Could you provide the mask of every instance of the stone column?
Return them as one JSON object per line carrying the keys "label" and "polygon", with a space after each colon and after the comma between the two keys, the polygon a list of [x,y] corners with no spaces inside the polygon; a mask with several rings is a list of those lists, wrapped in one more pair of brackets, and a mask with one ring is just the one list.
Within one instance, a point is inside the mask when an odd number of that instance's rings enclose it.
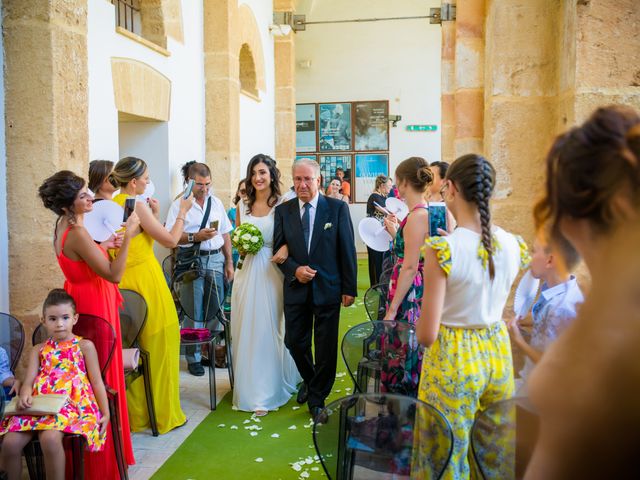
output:
{"label": "stone column", "polygon": [[86,178],[88,167],[88,109],[87,8],[86,0],[67,0],[63,2],[47,0],[4,0],[2,5],[5,58],[5,76],[7,179],[7,201],[9,240],[10,311],[25,324],[28,339],[34,324],[38,322],[42,302],[49,289],[62,286],[63,278],[57,264],[52,245],[55,215],[44,208],[37,194],[38,187],[46,177],[61,169],[69,169]]}
{"label": "stone column", "polygon": [[[295,157],[296,144],[295,79],[295,33],[291,32],[286,36],[275,37],[274,54],[275,72],[275,154],[279,169],[282,175],[282,186],[283,192],[292,185],[291,172],[291,167]],[[295,8],[295,0],[274,0],[274,12],[293,12]]]}
{"label": "stone column", "polygon": [[212,182],[217,195],[225,204],[229,203],[237,184],[240,160],[239,155],[240,143],[239,130],[240,126],[239,99],[240,92],[239,71],[239,48],[236,47],[239,29],[235,28],[234,17],[237,7],[236,0],[207,0],[204,4],[204,57],[205,79],[205,111],[206,117],[205,136],[206,162],[212,170]]}
{"label": "stone column", "polygon": [[455,139],[455,128],[456,122],[455,113],[455,55],[456,23],[453,21],[447,21],[442,23],[441,83],[441,152],[442,160],[451,163],[455,158],[455,151],[454,147]]}
{"label": "stone column", "polygon": [[484,38],[485,0],[458,0],[456,12],[455,47],[455,130],[454,153],[455,157],[469,153],[483,153],[484,111]]}
{"label": "stone column", "polygon": [[498,174],[494,215],[494,222],[510,231],[522,234],[530,241],[533,236],[532,206],[540,194],[544,172],[544,158],[552,140],[559,130],[559,76],[561,61],[570,49],[562,45],[564,13],[562,3],[555,0],[510,0],[490,2],[487,13],[485,65],[486,79],[484,142],[486,156],[493,162]]}
{"label": "stone column", "polygon": [[575,78],[575,119],[577,123],[585,120],[596,107],[614,103],[630,105],[640,111],[640,3],[636,0],[621,0],[614,2],[581,1],[576,8],[577,22]]}

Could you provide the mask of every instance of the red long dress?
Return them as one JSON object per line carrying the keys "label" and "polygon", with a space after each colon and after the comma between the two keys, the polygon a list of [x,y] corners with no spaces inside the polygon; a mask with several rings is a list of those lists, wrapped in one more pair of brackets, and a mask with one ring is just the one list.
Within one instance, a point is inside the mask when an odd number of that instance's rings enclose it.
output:
{"label": "red long dress", "polygon": [[[56,258],[65,277],[64,289],[73,297],[76,304],[78,313],[95,315],[105,319],[112,325],[115,331],[116,346],[105,377],[108,385],[117,391],[119,411],[126,463],[131,466],[135,463],[132,446],[126,400],[126,389],[122,357],[122,346],[119,313],[118,309],[122,299],[117,285],[101,277],[83,260],[74,261],[65,256],[63,251],[67,236],[71,227],[68,227],[63,234],[60,254]],[[85,453],[85,477],[91,479],[97,478],[119,480],[119,476],[111,432],[108,427],[106,444],[102,452]],[[108,258],[107,252],[100,247],[106,258]]]}

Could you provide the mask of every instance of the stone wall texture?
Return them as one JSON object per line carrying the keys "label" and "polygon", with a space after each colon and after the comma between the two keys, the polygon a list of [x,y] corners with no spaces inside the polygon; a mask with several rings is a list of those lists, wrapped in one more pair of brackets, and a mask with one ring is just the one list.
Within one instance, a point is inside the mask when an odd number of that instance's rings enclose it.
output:
{"label": "stone wall texture", "polygon": [[83,175],[88,168],[87,11],[86,0],[69,0],[53,2],[49,0],[3,0],[3,26],[5,57],[4,83],[6,104],[7,204],[9,228],[9,271],[11,312],[25,324],[28,339],[38,320],[43,299],[51,288],[63,286],[63,278],[58,267],[52,245],[55,215],[44,208],[37,194],[38,187],[46,177],[61,169],[69,169]]}

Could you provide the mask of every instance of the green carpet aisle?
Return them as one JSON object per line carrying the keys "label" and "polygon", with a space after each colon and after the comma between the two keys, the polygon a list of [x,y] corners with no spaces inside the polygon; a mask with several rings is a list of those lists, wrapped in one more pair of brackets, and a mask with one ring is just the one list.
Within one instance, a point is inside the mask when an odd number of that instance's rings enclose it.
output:
{"label": "green carpet aisle", "polygon": [[[217,479],[224,480],[247,479],[315,479],[326,478],[320,463],[316,461],[310,425],[311,421],[306,405],[299,406],[293,398],[276,412],[271,412],[265,417],[255,420],[250,413],[234,411],[231,405],[232,392],[229,392],[218,405],[217,410],[211,413],[207,417],[153,476],[153,480],[200,480]],[[366,260],[360,260],[358,272],[359,293],[355,305],[341,311],[340,340],[349,327],[368,320],[363,305],[363,296],[368,284],[368,273]],[[350,394],[354,386],[339,355],[337,378],[328,401]]]}

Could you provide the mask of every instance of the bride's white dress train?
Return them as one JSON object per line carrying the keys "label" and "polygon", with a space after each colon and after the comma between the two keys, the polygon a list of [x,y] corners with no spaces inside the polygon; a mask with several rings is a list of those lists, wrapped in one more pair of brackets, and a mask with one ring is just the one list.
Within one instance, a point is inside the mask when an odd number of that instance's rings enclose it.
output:
{"label": "bride's white dress train", "polygon": [[242,411],[273,410],[288,402],[292,394],[297,391],[296,385],[301,379],[292,357],[284,344],[283,281],[283,275],[275,264],[271,262],[275,207],[265,217],[254,217],[244,211],[241,215],[241,222],[252,224],[259,228],[264,238],[264,247],[255,255],[248,255],[245,259],[242,268],[236,271],[233,285],[231,304],[232,308],[231,316],[232,351],[234,370],[233,406]]}

